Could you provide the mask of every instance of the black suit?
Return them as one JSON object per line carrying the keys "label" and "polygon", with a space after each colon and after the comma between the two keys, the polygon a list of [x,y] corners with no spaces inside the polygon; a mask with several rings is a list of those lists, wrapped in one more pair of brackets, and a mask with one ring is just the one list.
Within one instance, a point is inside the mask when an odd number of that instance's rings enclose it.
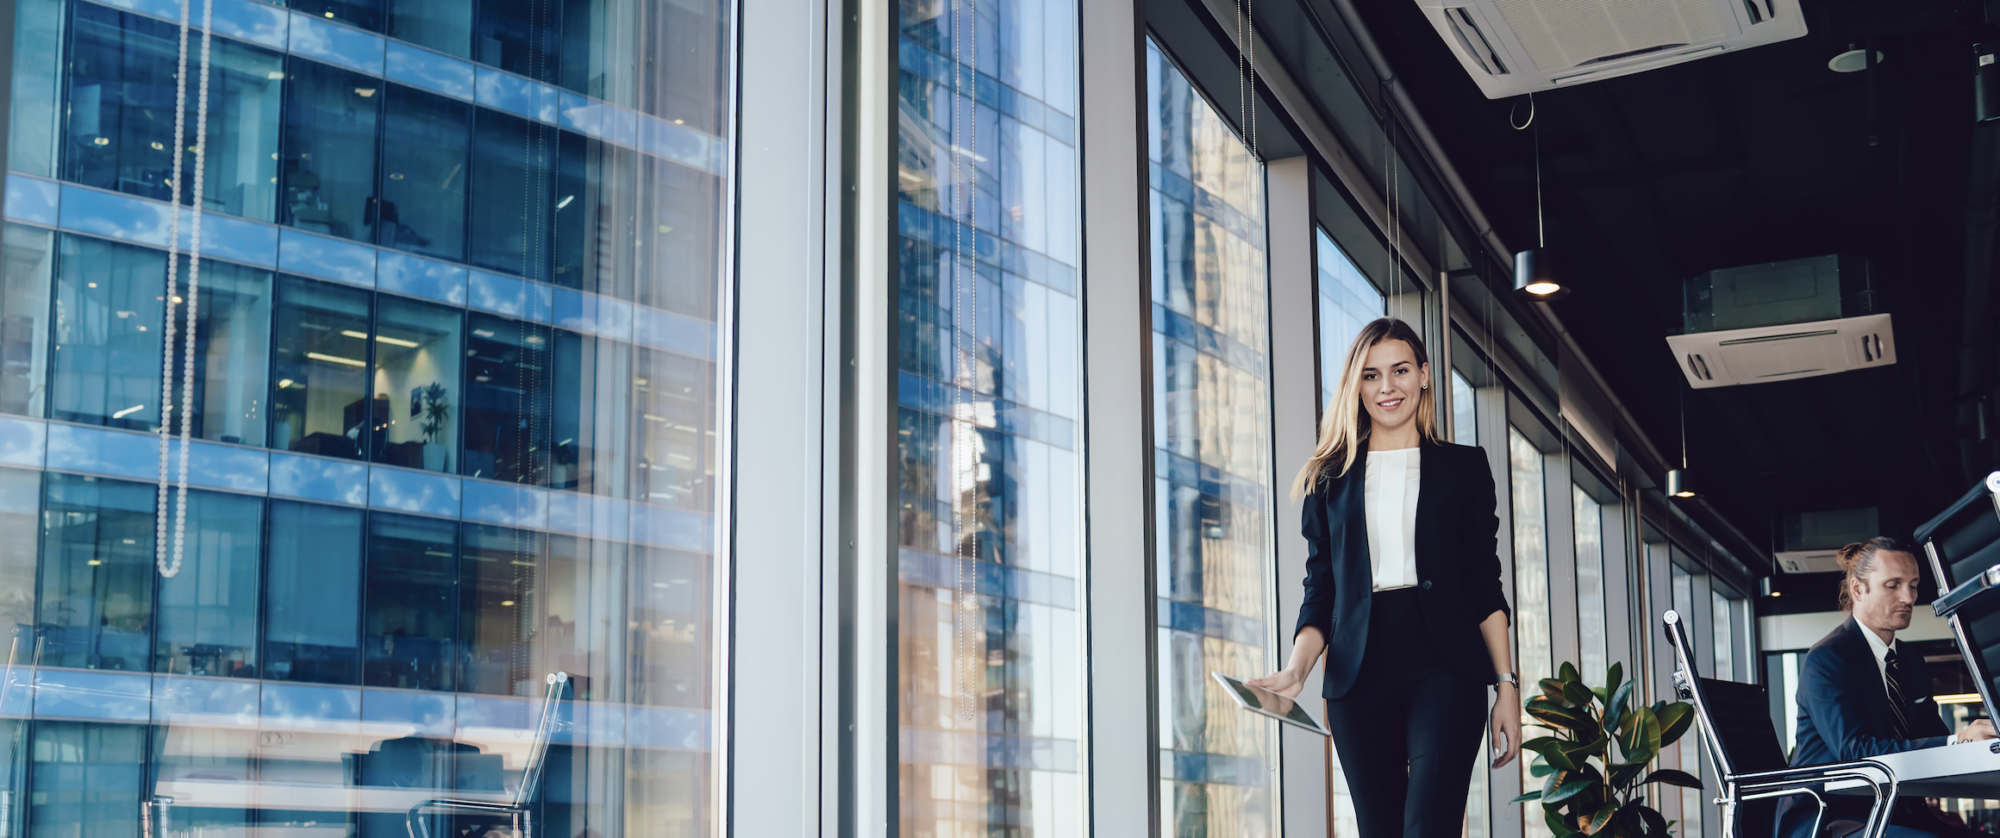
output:
{"label": "black suit", "polygon": [[[1801,665],[1797,695],[1796,746],[1790,763],[1800,766],[1845,762],[1947,744],[1950,732],[1931,696],[1931,677],[1921,655],[1905,647],[1897,650],[1900,676],[1897,682],[1904,699],[1903,716],[1907,721],[1907,739],[1895,736],[1890,699],[1882,672],[1862,626],[1850,616],[1809,650]],[[1817,804],[1807,797],[1789,797],[1778,803],[1777,838],[1808,838]],[[1953,827],[1938,822],[1918,800],[1899,801],[1890,823],[1934,833],[1949,832]],[[1829,795],[1823,822],[1866,819],[1871,799]]]}
{"label": "black suit", "polygon": [[1303,529],[1308,545],[1305,593],[1297,628],[1317,627],[1328,642],[1323,696],[1328,699],[1327,717],[1350,789],[1362,838],[1458,836],[1487,706],[1484,685],[1495,682],[1494,668],[1478,624],[1494,613],[1508,611],[1497,553],[1497,497],[1488,459],[1480,448],[1428,442],[1420,445],[1413,548],[1418,576],[1414,587],[1375,592],[1365,504],[1368,458],[1365,446],[1345,475],[1323,477],[1304,502]]}

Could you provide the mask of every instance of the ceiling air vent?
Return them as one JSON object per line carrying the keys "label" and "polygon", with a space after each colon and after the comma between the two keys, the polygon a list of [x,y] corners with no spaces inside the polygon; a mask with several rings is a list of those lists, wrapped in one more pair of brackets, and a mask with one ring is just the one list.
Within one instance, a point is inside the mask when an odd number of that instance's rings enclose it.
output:
{"label": "ceiling air vent", "polygon": [[1436,30],[1488,98],[1500,98],[1624,75],[1803,36],[1808,31],[1797,0],[1416,0]]}
{"label": "ceiling air vent", "polygon": [[1682,359],[1683,373],[1692,388],[1699,389],[1797,379],[1895,364],[1895,350],[1890,314],[1875,314],[1845,319],[1668,336],[1667,340],[1676,357]]}

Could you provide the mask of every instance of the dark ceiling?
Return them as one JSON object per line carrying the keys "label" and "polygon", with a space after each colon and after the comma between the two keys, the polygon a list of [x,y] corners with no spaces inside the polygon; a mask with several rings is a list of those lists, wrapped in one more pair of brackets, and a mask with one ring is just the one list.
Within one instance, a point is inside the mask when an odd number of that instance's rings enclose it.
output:
{"label": "dark ceiling", "polygon": [[[1990,189],[1974,191],[1974,146],[2000,143],[1991,122],[1975,134],[1972,44],[1987,30],[1978,3],[1928,0],[1803,0],[1812,34],[1800,39],[1536,96],[1548,245],[1580,290],[1552,306],[1649,435],[1664,450],[1678,443],[1677,400],[1686,397],[1688,458],[1714,506],[1752,539],[1771,538],[1782,512],[1875,506],[1888,533],[1905,537],[1995,466],[1993,441],[1976,442],[1969,390],[1993,394],[1989,362],[1970,383],[1961,380],[1961,339],[1972,336],[1975,357],[1991,360],[1995,319],[1989,294],[1967,295],[1992,284],[1992,240],[1982,237],[1968,277],[1968,200],[1993,201]],[[1834,253],[1870,257],[1878,310],[1893,314],[1899,362],[1890,369],[1702,391],[1689,390],[1664,342],[1681,325],[1681,281],[1710,269]],[[1480,205],[1510,248],[1532,247],[1536,238],[1532,131],[1515,131],[1508,120],[1527,116],[1527,101],[1484,99],[1411,0],[1356,0],[1365,24]],[[1827,69],[1829,57],[1870,42],[1885,60],[1868,72],[1841,74]]]}

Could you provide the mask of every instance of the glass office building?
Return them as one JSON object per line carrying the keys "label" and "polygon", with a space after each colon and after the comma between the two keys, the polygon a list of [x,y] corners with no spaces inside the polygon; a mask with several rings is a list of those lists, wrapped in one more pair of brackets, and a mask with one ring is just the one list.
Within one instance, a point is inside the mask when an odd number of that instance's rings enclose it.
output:
{"label": "glass office building", "polygon": [[[0,838],[321,838],[469,834],[473,819],[405,815],[425,799],[525,800],[537,833],[554,838],[897,834],[905,838],[1354,837],[1353,803],[1331,751],[1236,709],[1210,674],[1263,675],[1289,654],[1298,506],[1283,495],[1355,333],[1374,317],[1405,314],[1428,341],[1451,437],[1491,449],[1506,578],[1524,676],[1575,658],[1664,680],[1640,608],[1684,601],[1727,674],[1749,672],[1758,627],[1704,532],[1645,505],[1630,467],[1567,435],[1570,400],[1589,387],[1480,276],[1503,276],[1383,125],[1397,114],[1325,27],[1269,3],[1238,25],[1270,38],[1257,85],[1233,77],[1228,8],[1194,0],[459,0],[211,0],[89,0],[16,0],[0,253],[0,626]],[[1542,827],[1505,803],[1538,781],[1525,765],[1476,773],[1467,836],[1524,838]],[[551,674],[567,672],[552,732],[537,735]],[[1674,749],[1662,765],[1700,771],[1695,751]],[[160,490],[186,459],[188,493]],[[181,16],[196,23],[181,71]]]}
{"label": "glass office building", "polygon": [[[646,4],[304,2],[285,8],[247,0],[214,3],[201,194],[171,183],[175,154],[193,178],[199,86],[186,86],[182,149],[174,146],[178,3],[30,0],[19,6],[5,252],[1,508],[9,535],[0,573],[12,633],[4,697],[4,835],[137,835],[143,799],[171,797],[171,823],[208,834],[405,835],[402,811],[425,797],[478,796],[520,786],[547,673],[570,674],[568,721],[547,756],[538,826],[565,835],[715,835],[718,396],[729,183],[733,7],[723,0]],[[198,296],[182,261],[178,291],[196,305],[185,553],[177,576],[155,571],[157,426],[181,373],[162,381],[163,334],[187,309],[166,299],[174,195],[205,211]]]}

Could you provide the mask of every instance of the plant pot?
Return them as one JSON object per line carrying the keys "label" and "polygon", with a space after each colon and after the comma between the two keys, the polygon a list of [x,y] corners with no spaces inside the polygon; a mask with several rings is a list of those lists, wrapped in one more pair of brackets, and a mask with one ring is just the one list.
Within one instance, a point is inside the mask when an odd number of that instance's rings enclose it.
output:
{"label": "plant pot", "polygon": [[422,448],[423,468],[428,471],[439,472],[447,470],[448,447],[440,443],[425,443]]}

